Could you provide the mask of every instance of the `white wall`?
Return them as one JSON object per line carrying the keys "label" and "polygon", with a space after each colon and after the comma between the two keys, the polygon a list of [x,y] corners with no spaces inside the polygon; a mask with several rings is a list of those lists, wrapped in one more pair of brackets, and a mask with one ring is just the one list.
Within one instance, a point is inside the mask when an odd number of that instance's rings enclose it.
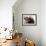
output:
{"label": "white wall", "polygon": [[12,8],[13,4],[17,1],[15,0],[0,0],[0,27],[6,27],[10,29],[12,28]]}
{"label": "white wall", "polygon": [[41,38],[42,42],[42,46],[46,46],[46,0],[42,0],[41,3],[41,17],[40,15],[41,19],[40,21],[41,25],[40,23],[41,27],[41,36],[42,40]]}
{"label": "white wall", "polygon": [[[23,37],[26,39],[27,38],[35,41],[36,46],[41,46],[41,35],[40,22],[40,18],[41,20],[40,16],[41,10],[40,12],[41,8],[41,1],[39,0],[22,0],[22,2],[18,4],[17,2],[13,7],[13,10],[15,22],[14,21],[15,26],[15,30],[18,30],[18,32],[22,32],[23,33]],[[37,26],[22,26],[22,14],[37,14]],[[18,0],[18,2],[19,2],[19,1]],[[17,5],[17,6],[16,7],[16,5]]]}

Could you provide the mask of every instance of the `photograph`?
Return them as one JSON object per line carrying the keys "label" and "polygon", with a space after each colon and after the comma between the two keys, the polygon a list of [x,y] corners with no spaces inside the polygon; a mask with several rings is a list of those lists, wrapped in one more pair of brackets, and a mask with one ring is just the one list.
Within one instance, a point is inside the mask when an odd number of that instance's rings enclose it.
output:
{"label": "photograph", "polygon": [[22,25],[27,26],[33,26],[37,25],[37,14],[22,14]]}

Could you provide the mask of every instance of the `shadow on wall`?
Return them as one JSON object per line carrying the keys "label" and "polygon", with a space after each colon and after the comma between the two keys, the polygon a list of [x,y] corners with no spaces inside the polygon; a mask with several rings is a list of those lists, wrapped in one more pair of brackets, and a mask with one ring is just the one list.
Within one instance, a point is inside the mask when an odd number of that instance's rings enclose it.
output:
{"label": "shadow on wall", "polygon": [[23,1],[24,0],[17,0],[16,2],[12,7],[13,9],[14,7],[14,9],[19,7]]}

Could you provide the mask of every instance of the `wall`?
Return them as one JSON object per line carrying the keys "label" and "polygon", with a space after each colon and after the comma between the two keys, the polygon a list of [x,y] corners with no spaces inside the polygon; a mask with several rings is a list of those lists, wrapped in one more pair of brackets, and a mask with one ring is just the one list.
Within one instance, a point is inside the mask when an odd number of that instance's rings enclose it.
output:
{"label": "wall", "polygon": [[41,29],[41,36],[42,46],[46,46],[46,0],[42,0],[41,3],[41,17],[40,15],[41,19],[40,21],[41,25],[40,23]]}
{"label": "wall", "polygon": [[[5,27],[11,30],[12,29],[12,23],[14,22],[12,21],[12,15],[14,15],[12,14],[12,7],[16,1],[16,0],[0,0],[0,32],[1,34],[0,34],[0,38],[5,38],[5,34],[7,36],[7,35],[10,35],[9,31],[6,32],[5,31],[3,31],[4,29],[2,30],[1,27]],[[3,31],[3,33],[1,33]]]}
{"label": "wall", "polygon": [[0,27],[6,27],[10,29],[12,29],[12,8],[13,4],[17,1],[15,0],[0,0]]}
{"label": "wall", "polygon": [[[39,0],[23,0],[21,1],[22,0],[18,1],[18,2],[14,4],[13,9],[14,18],[15,22],[14,20],[15,27],[15,31],[18,30],[18,32],[22,32],[23,34],[24,39],[27,39],[25,38],[33,40],[35,42],[36,46],[41,46],[41,35],[40,22],[40,18],[41,20],[40,16],[41,10],[40,12],[41,8],[41,1]],[[37,14],[37,26],[22,26],[22,14]],[[19,5],[18,3],[19,1]]]}

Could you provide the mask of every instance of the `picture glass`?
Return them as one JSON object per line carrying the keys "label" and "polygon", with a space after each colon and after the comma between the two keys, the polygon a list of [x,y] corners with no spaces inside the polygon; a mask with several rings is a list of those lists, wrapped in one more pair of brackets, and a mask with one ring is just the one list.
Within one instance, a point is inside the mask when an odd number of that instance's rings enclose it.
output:
{"label": "picture glass", "polygon": [[23,14],[22,17],[22,25],[30,25],[28,26],[33,25],[31,26],[36,25],[37,21],[36,23],[37,19],[37,18],[36,14]]}

